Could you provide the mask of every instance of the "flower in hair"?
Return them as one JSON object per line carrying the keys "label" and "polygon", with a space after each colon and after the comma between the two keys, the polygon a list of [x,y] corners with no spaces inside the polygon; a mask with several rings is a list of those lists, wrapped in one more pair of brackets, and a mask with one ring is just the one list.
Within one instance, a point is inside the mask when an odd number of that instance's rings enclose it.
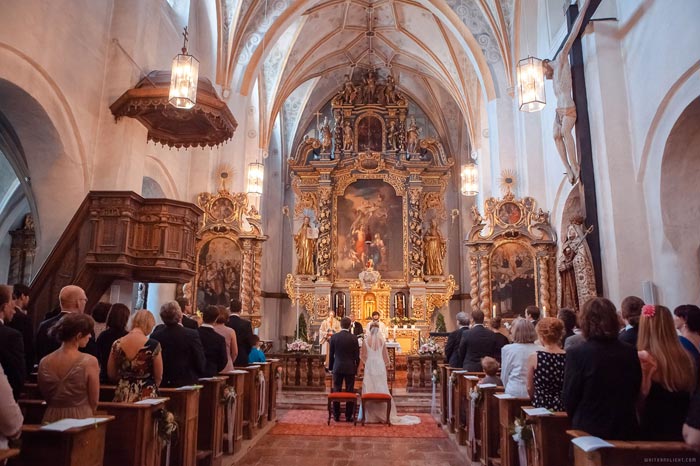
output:
{"label": "flower in hair", "polygon": [[655,306],[653,305],[647,304],[642,307],[642,315],[646,317],[654,317],[655,315]]}

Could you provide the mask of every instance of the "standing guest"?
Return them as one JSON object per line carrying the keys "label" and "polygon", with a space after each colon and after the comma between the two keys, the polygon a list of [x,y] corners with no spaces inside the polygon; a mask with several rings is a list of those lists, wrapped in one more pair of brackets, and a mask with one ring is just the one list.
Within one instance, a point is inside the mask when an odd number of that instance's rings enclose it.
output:
{"label": "standing guest", "polygon": [[478,385],[487,384],[494,384],[498,386],[503,386],[503,383],[501,379],[498,375],[498,370],[500,369],[500,365],[496,359],[491,357],[483,357],[481,362],[484,372],[487,375],[479,381]]}
{"label": "standing guest", "polygon": [[94,330],[94,320],[90,316],[80,313],[67,313],[49,331],[49,336],[54,337],[61,343],[59,348],[42,359],[39,364],[38,373],[38,384],[47,406],[42,422],[49,423],[66,418],[81,419],[93,416],[97,406],[99,394],[99,366],[96,357],[80,352],[79,349],[87,344]]}
{"label": "standing guest", "polygon": [[620,313],[624,323],[625,323],[625,327],[618,337],[622,341],[635,347],[637,346],[638,330],[642,308],[644,306],[644,302],[642,299],[635,296],[628,296],[622,300]]}
{"label": "standing guest", "polygon": [[469,317],[463,312],[458,312],[456,317],[458,328],[449,334],[445,347],[445,357],[447,360],[450,367],[456,367],[458,368],[462,366],[462,360],[459,359],[459,345],[464,332],[469,329]]}
{"label": "standing guest", "polygon": [[671,313],[668,308],[658,305],[644,305],[642,311],[639,326],[639,335],[637,345],[642,371],[642,381],[639,402],[639,420],[642,439],[660,441],[682,441],[682,427],[688,411],[691,394],[695,388],[696,370],[690,354],[684,350],[676,334]]}
{"label": "standing guest", "polygon": [[217,306],[219,313],[218,317],[213,327],[218,334],[224,337],[226,346],[227,358],[227,364],[221,372],[228,372],[234,369],[233,361],[236,360],[238,349],[236,334],[233,329],[225,325],[228,319],[229,313],[226,307],[220,305]]}
{"label": "standing guest", "polygon": [[95,322],[95,338],[99,337],[99,336],[106,328],[106,322],[107,316],[111,308],[111,304],[107,302],[100,301],[91,310],[89,314],[92,316]]}
{"label": "standing guest", "polygon": [[564,307],[560,309],[556,317],[563,322],[564,328],[564,333],[562,339],[561,345],[563,348],[568,338],[573,336],[577,333],[575,332],[576,324],[576,313],[572,309]]}
{"label": "standing guest", "polygon": [[180,307],[183,314],[182,322],[181,322],[184,327],[196,330],[201,323],[201,319],[197,315],[193,313],[191,304],[189,298],[181,297],[176,299]]}
{"label": "standing guest", "polygon": [[12,388],[15,399],[21,394],[26,376],[26,368],[22,334],[14,328],[9,327],[9,323],[13,320],[15,313],[14,303],[12,299],[12,287],[5,285],[0,285],[0,365],[2,365]]}
{"label": "standing guest", "polygon": [[517,397],[528,398],[527,383],[527,367],[528,358],[538,350],[542,350],[542,347],[534,343],[537,337],[534,325],[528,320],[522,318],[518,318],[514,320],[511,328],[513,343],[503,347],[501,351],[502,355],[501,377],[504,383],[505,393]]}
{"label": "standing guest", "polygon": [[585,341],[566,352],[563,397],[564,406],[571,421],[571,428],[585,431],[594,436],[614,440],[638,439],[639,427],[635,408],[642,377],[640,364],[635,348],[618,340],[619,322],[614,304],[605,298],[590,298],[582,307],[579,316],[579,324]]}
{"label": "standing guest", "polygon": [[484,327],[484,313],[479,310],[474,310],[471,315],[472,319],[472,327],[463,333],[458,348],[459,358],[462,362],[461,367],[467,371],[476,372],[482,372],[481,359],[486,356],[496,357],[497,345],[495,334]]}
{"label": "standing guest", "polygon": [[1,365],[0,366],[0,450],[8,449],[8,439],[16,439],[20,437],[23,421],[23,416],[19,407],[13,396],[11,387]]}
{"label": "standing guest", "polygon": [[242,306],[241,301],[237,299],[232,299],[230,305],[230,316],[226,325],[235,331],[238,348],[236,359],[234,361],[234,365],[239,367],[247,365],[248,358],[252,345],[252,338],[253,334],[251,322],[242,318],[241,315]]}
{"label": "standing guest", "polygon": [[212,377],[224,369],[228,362],[228,354],[226,348],[226,342],[225,338],[215,331],[214,325],[219,316],[219,310],[217,306],[209,305],[204,309],[202,316],[203,322],[197,330],[202,342],[206,364],[202,376],[207,377]]}
{"label": "standing guest", "polygon": [[266,358],[263,352],[260,347],[261,347],[262,343],[257,335],[253,335],[252,341],[253,345],[249,357],[249,361],[248,359],[249,364],[253,364],[261,362],[266,362]]}
{"label": "standing guest", "polygon": [[688,304],[679,306],[674,309],[674,323],[676,328],[680,334],[679,339],[682,346],[689,352],[695,363],[696,369],[700,368],[700,308],[695,305]]}
{"label": "standing guest", "polygon": [[561,343],[564,332],[564,324],[561,320],[551,317],[545,317],[539,321],[536,327],[536,331],[539,340],[543,346],[543,350],[539,350],[529,356],[527,364],[527,391],[533,402],[533,407],[544,408],[555,411],[565,411],[561,398],[561,394],[563,387],[564,373],[566,354],[561,348]]}
{"label": "standing guest", "polygon": [[358,337],[364,333],[364,330],[362,325],[360,322],[356,321],[356,317],[354,313],[349,313],[349,317],[351,320],[350,333]]}
{"label": "standing guest", "polygon": [[116,303],[111,305],[106,318],[106,329],[97,337],[96,342],[98,350],[98,359],[100,366],[100,382],[105,383],[109,382],[108,369],[108,363],[114,342],[128,334],[126,329],[130,314],[129,308],[125,305],[121,303]]}
{"label": "standing guest", "polygon": [[199,335],[196,330],[186,328],[181,325],[182,314],[179,305],[176,301],[171,301],[161,305],[160,316],[163,321],[164,325],[153,332],[151,337],[160,343],[163,355],[163,378],[162,387],[177,387],[195,384],[204,372],[206,363],[202,343]]}
{"label": "standing guest", "polygon": [[[333,392],[354,392],[354,383],[360,359],[360,349],[358,343],[357,338],[349,333],[350,321],[349,317],[345,317],[340,322],[341,330],[331,338],[329,355],[330,361],[330,369],[333,375]],[[347,402],[345,417],[347,422],[352,422],[354,418],[355,403]],[[335,421],[338,422],[340,415],[340,403],[334,401],[333,412]]]}
{"label": "standing guest", "polygon": [[116,402],[136,402],[148,398],[158,397],[158,387],[160,386],[163,374],[163,361],[160,344],[154,339],[148,337],[155,325],[155,318],[150,311],[142,309],[134,314],[129,325],[129,333],[113,342],[109,356],[109,360],[107,365],[109,378],[117,383],[114,400]]}
{"label": "standing guest", "polygon": [[502,324],[502,319],[499,315],[499,317],[493,317],[490,322],[491,328],[495,335],[496,339],[496,350],[495,359],[498,361],[500,366],[501,351],[504,346],[510,343],[510,335],[508,331]]}
{"label": "standing guest", "polygon": [[528,321],[532,323],[533,327],[535,327],[540,318],[541,313],[539,308],[534,305],[528,305],[525,310],[525,317]]}
{"label": "standing guest", "polygon": [[[60,312],[56,315],[43,321],[39,326],[36,336],[36,349],[37,359],[40,360],[45,356],[54,351],[60,347],[60,342],[50,336],[48,332],[50,328],[54,325],[64,316],[69,313],[77,313],[82,314],[88,300],[83,289],[74,285],[69,285],[62,288],[59,295]],[[80,351],[97,357],[98,353],[96,343],[92,335],[87,344],[80,348]]]}
{"label": "standing guest", "polygon": [[27,308],[30,300],[29,295],[30,290],[26,285],[20,284],[14,284],[12,291],[12,297],[14,301],[15,314],[9,326],[17,330],[22,334],[25,357],[26,374],[31,374],[34,370],[35,361],[34,340],[34,331],[32,322],[27,313]]}

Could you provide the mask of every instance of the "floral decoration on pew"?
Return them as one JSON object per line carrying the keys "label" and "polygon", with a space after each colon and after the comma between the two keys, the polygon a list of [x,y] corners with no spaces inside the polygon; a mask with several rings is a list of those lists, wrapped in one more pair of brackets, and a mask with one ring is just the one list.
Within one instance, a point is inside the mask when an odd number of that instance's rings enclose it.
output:
{"label": "floral decoration on pew", "polygon": [[474,405],[478,405],[481,401],[483,397],[483,395],[482,391],[479,387],[478,385],[473,387],[472,387],[469,392],[469,396],[471,401]]}
{"label": "floral decoration on pew", "polygon": [[174,414],[166,409],[162,408],[156,414],[156,418],[158,425],[158,434],[160,439],[166,443],[171,441],[173,434],[177,431],[178,427]]}
{"label": "floral decoration on pew", "polygon": [[433,384],[439,384],[440,382],[440,374],[438,370],[436,369],[432,371],[432,373],[431,380]]}
{"label": "floral decoration on pew", "polygon": [[286,345],[287,352],[309,352],[313,346],[311,344],[304,341],[300,339],[298,339]]}
{"label": "floral decoration on pew", "polygon": [[509,433],[512,437],[515,442],[519,444],[522,442],[525,444],[530,444],[533,440],[534,437],[532,428],[526,421],[524,417],[520,417],[515,419],[513,424],[509,428]]}
{"label": "floral decoration on pew", "polygon": [[227,404],[231,403],[236,400],[237,397],[236,388],[230,385],[226,385],[223,390],[221,401],[222,404]]}
{"label": "floral decoration on pew", "polygon": [[442,354],[442,349],[433,338],[429,338],[426,342],[421,345],[418,351],[419,355],[438,355]]}

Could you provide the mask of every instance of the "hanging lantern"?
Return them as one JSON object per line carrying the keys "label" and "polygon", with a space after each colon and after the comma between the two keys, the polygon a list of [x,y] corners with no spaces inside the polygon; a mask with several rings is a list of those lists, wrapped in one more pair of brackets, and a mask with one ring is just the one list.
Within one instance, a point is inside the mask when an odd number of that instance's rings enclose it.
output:
{"label": "hanging lantern", "polygon": [[263,192],[264,166],[261,162],[254,162],[249,164],[248,173],[248,186],[247,190],[248,194],[256,195],[260,196]]}
{"label": "hanging lantern", "polygon": [[182,53],[177,55],[173,60],[171,70],[171,82],[169,94],[169,103],[177,108],[186,109],[192,108],[196,102],[199,63],[197,59],[187,53],[187,47],[188,36],[187,27],[185,27],[183,48]]}
{"label": "hanging lantern", "polygon": [[466,196],[476,196],[479,191],[478,166],[471,160],[467,164],[463,165],[461,171],[461,193]]}
{"label": "hanging lantern", "polygon": [[546,103],[544,84],[544,77],[543,61],[537,58],[529,56],[528,58],[519,61],[517,67],[518,96],[519,102],[519,110],[526,112],[536,112],[542,110]]}

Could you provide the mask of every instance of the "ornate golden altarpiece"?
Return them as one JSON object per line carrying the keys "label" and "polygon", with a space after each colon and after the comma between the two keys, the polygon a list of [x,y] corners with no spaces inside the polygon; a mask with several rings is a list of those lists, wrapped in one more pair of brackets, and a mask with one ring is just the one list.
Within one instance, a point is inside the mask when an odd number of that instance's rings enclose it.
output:
{"label": "ornate golden altarpiece", "polygon": [[[329,124],[319,128],[320,138],[306,137],[298,146],[288,161],[292,175],[292,187],[295,193],[294,232],[299,231],[307,215],[317,227],[313,274],[296,274],[288,277],[285,287],[291,299],[298,299],[310,318],[311,325],[318,325],[336,305],[338,291],[350,297],[349,309],[364,326],[369,322],[368,309],[377,310],[385,324],[391,327],[392,303],[398,300],[407,310],[423,336],[427,337],[435,310],[446,305],[457,287],[453,277],[446,274],[429,276],[424,273],[423,233],[429,221],[436,220],[439,228],[447,219],[444,196],[454,162],[445,152],[441,143],[435,138],[419,139],[420,130],[408,112],[408,100],[396,89],[392,76],[380,83],[374,71],[369,71],[361,83],[347,80],[332,100],[333,128]],[[362,243],[369,245],[379,243],[386,248],[401,248],[394,256],[394,265],[381,270],[383,278],[369,287],[363,286],[357,277],[372,255],[363,251]],[[387,220],[395,216],[399,220],[391,224],[392,244],[383,244],[378,232],[358,232],[368,225],[357,225],[357,217],[373,216]],[[348,216],[342,208],[353,195],[358,200],[353,215]],[[351,221],[352,225],[345,230],[353,233],[339,234],[339,226]],[[382,193],[371,199],[366,193],[381,188]],[[348,245],[352,236],[355,246]]]}
{"label": "ornate golden altarpiece", "polygon": [[255,206],[249,204],[247,193],[231,193],[226,190],[224,182],[226,173],[221,174],[221,187],[217,193],[199,193],[197,203],[204,213],[197,237],[196,252],[196,274],[193,289],[194,301],[199,309],[204,304],[220,304],[228,306],[231,298],[240,298],[242,305],[242,315],[250,319],[254,327],[260,327],[262,315],[261,296],[262,291],[261,282],[262,246],[267,237],[263,234],[260,215]]}
{"label": "ornate golden altarpiece", "polygon": [[485,201],[483,218],[474,205],[472,212],[474,224],[465,243],[469,252],[471,308],[481,310],[489,317],[502,315],[506,317],[522,314],[526,305],[535,304],[549,312],[556,309],[557,288],[556,271],[556,233],[549,223],[549,214],[536,207],[536,201],[529,196],[518,200],[509,189],[503,198],[489,198]]}

